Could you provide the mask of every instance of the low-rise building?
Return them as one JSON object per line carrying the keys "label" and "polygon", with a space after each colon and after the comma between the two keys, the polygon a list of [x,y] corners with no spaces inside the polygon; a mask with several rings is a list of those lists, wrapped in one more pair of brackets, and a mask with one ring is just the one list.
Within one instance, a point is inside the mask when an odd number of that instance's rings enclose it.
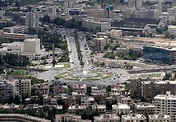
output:
{"label": "low-rise building", "polygon": [[54,94],[56,95],[60,94],[64,94],[68,93],[68,86],[64,85],[60,86],[61,85],[54,85]]}
{"label": "low-rise building", "polygon": [[144,103],[140,102],[141,103],[134,103],[134,113],[140,113],[138,114],[148,115],[156,113],[155,112],[155,105],[153,104],[148,103]]}
{"label": "low-rise building", "polygon": [[97,112],[101,114],[106,113],[106,105],[102,105],[94,104],[93,106],[92,104],[92,109],[95,110],[99,111]]}
{"label": "low-rise building", "polygon": [[87,107],[83,105],[75,105],[73,106],[69,106],[68,111],[68,113],[73,114],[80,114],[82,111],[87,109]]}
{"label": "low-rise building", "polygon": [[10,33],[23,33],[27,32],[27,28],[24,26],[13,26],[11,27],[5,27],[3,28],[3,32]]}
{"label": "low-rise building", "polygon": [[109,31],[111,37],[117,39],[117,38],[121,38],[122,36],[122,30],[117,30],[113,29]]}
{"label": "low-rise building", "polygon": [[143,114],[139,114],[131,113],[133,114],[122,115],[122,121],[120,122],[133,122],[131,121],[136,122],[138,122],[136,121],[141,122],[147,122],[146,118]]}
{"label": "low-rise building", "polygon": [[73,90],[73,91],[76,95],[76,93],[80,95],[86,95],[87,91],[87,85],[85,84],[75,84],[72,86]]}
{"label": "low-rise building", "polygon": [[161,114],[157,114],[149,115],[149,122],[171,122],[171,119],[169,115],[167,115],[160,113]]}
{"label": "low-rise building", "polygon": [[104,87],[92,86],[91,89],[91,95],[95,96],[100,95],[105,95],[106,93],[106,88]]}
{"label": "low-rise building", "polygon": [[176,36],[176,26],[174,25],[170,25],[168,26],[168,30],[172,35]]}
{"label": "low-rise building", "polygon": [[84,106],[89,107],[94,104],[94,97],[86,96],[82,97],[81,98],[81,105],[86,105]]}
{"label": "low-rise building", "polygon": [[94,122],[120,122],[120,120],[119,116],[118,116],[114,114],[103,114],[99,116],[94,116]]}
{"label": "low-rise building", "polygon": [[49,88],[47,84],[41,84],[43,85],[39,84],[41,85],[36,85],[33,89],[35,90],[35,94],[42,95],[50,93],[49,92]]}
{"label": "low-rise building", "polygon": [[129,114],[131,112],[130,107],[130,106],[126,104],[119,103],[117,104],[112,105],[112,110],[113,114],[119,115],[123,114],[121,115],[125,114]]}

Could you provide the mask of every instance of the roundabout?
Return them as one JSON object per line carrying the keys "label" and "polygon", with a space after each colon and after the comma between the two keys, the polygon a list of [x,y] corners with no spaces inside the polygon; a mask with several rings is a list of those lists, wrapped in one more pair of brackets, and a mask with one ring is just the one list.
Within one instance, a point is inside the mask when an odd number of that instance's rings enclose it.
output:
{"label": "roundabout", "polygon": [[68,80],[71,81],[94,81],[99,80],[106,79],[110,78],[114,76],[114,73],[102,71],[92,70],[87,70],[89,71],[83,70],[77,70],[73,71],[68,71],[60,73],[54,78],[59,79],[60,79],[68,81]]}

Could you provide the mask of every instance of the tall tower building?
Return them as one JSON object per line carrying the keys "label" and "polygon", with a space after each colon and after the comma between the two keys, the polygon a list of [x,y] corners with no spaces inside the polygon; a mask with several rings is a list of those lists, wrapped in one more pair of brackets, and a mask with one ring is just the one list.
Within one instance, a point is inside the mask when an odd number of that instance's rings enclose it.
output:
{"label": "tall tower building", "polygon": [[55,15],[53,16],[57,15],[57,5],[56,7],[55,5],[51,7],[51,11],[52,15]]}
{"label": "tall tower building", "polygon": [[128,0],[128,7],[130,8],[134,8],[135,6],[135,0]]}
{"label": "tall tower building", "polygon": [[39,14],[37,13],[30,12],[26,13],[26,18],[25,23],[26,27],[31,28],[35,28],[39,27]]}
{"label": "tall tower building", "polygon": [[135,0],[135,5],[136,9],[138,9],[142,8],[142,0]]}
{"label": "tall tower building", "polygon": [[140,0],[128,0],[128,7],[130,8],[134,8],[138,9],[142,8],[142,2],[144,1]]}
{"label": "tall tower building", "polygon": [[159,16],[161,15],[162,11],[162,4],[163,0],[159,0],[158,2],[158,6]]}

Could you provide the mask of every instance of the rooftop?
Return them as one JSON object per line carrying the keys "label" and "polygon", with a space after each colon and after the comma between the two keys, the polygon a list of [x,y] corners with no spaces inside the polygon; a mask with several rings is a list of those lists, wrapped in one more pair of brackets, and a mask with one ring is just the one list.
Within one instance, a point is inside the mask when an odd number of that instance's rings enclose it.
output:
{"label": "rooftop", "polygon": [[130,106],[126,104],[119,103],[115,105],[112,105],[112,108],[115,109],[130,109]]}
{"label": "rooftop", "polygon": [[120,119],[117,115],[113,114],[103,114],[99,116],[95,116],[94,119],[98,121],[103,120],[119,120]]}

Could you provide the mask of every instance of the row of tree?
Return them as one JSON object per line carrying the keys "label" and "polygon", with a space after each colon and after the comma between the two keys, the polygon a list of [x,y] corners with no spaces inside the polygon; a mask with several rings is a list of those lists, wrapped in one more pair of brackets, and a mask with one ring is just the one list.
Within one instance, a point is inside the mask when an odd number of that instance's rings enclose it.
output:
{"label": "row of tree", "polygon": [[65,20],[65,19],[59,17],[54,19],[55,20],[51,20],[49,16],[47,15],[44,16],[44,17],[40,19],[42,22],[47,23],[52,23],[56,25],[65,27],[66,28],[76,29],[80,31],[87,31],[87,28],[86,28],[82,26],[82,22],[81,21],[77,21],[73,19],[69,20]]}
{"label": "row of tree", "polygon": [[7,65],[16,66],[24,67],[30,64],[29,58],[25,56],[18,55],[12,54],[5,54],[7,55],[1,56],[0,61],[0,65],[9,64]]}

